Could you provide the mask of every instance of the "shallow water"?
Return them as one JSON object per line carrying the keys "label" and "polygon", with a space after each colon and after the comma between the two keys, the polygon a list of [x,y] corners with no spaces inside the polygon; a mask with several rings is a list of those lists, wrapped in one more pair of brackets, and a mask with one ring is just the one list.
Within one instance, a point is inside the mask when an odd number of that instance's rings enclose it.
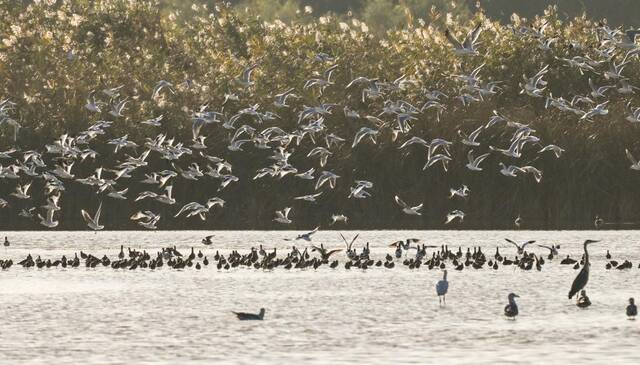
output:
{"label": "shallow water", "polygon": [[[450,287],[446,307],[439,307],[434,286],[441,276],[441,270],[396,268],[338,269],[260,271],[252,269],[217,270],[213,264],[201,270],[116,270],[100,267],[93,269],[24,269],[16,265],[0,274],[1,322],[0,363],[112,364],[259,363],[329,363],[504,364],[577,363],[640,364],[640,321],[627,321],[624,311],[629,296],[640,298],[640,234],[634,231],[548,232],[362,231],[356,246],[371,242],[373,255],[380,257],[393,250],[385,246],[398,239],[418,237],[433,245],[448,244],[451,249],[479,244],[491,259],[498,245],[502,254],[515,255],[515,249],[504,242],[504,236],[517,240],[537,239],[540,244],[561,243],[560,257],[580,257],[584,238],[603,240],[590,246],[591,276],[587,291],[594,305],[582,311],[566,296],[577,270],[556,260],[545,264],[541,272],[502,267],[498,270],[449,270]],[[105,253],[115,258],[121,244],[152,251],[171,244],[186,249],[195,246],[211,259],[216,249],[246,252],[253,244],[285,249],[293,244],[282,239],[294,237],[298,232],[216,232],[213,247],[199,244],[204,232],[0,232],[13,242],[9,249],[0,248],[0,257],[22,258],[29,252],[49,259],[80,250],[99,256]],[[519,293],[520,316],[514,321],[506,320],[502,314],[508,292]],[[239,322],[229,311],[257,311],[261,307],[268,309],[264,322]],[[619,261],[630,259],[635,267],[627,271],[604,270],[606,249]],[[344,247],[337,232],[320,231],[313,240],[329,247]],[[342,232],[350,238],[355,232]],[[547,253],[536,247],[534,252]]]}

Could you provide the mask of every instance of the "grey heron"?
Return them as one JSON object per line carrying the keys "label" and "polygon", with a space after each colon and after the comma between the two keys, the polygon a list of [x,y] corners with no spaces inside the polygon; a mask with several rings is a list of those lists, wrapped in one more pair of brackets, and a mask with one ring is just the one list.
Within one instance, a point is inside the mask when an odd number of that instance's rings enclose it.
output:
{"label": "grey heron", "polygon": [[584,264],[581,270],[574,280],[570,291],[567,297],[570,299],[581,290],[585,287],[588,282],[589,278],[589,267],[590,265],[588,252],[587,247],[588,244],[599,242],[598,240],[584,240]]}
{"label": "grey heron", "polygon": [[442,304],[446,304],[446,295],[448,291],[448,287],[449,285],[447,279],[447,270],[443,270],[443,278],[437,282],[436,287],[436,291],[439,299],[439,303]]}

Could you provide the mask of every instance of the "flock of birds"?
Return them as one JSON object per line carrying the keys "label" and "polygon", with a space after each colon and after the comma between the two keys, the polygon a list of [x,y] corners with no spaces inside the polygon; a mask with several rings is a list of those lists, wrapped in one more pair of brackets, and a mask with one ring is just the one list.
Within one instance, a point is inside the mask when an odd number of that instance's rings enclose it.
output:
{"label": "flock of birds", "polygon": [[[322,244],[318,245],[313,244],[301,250],[294,245],[284,256],[278,256],[278,249],[267,250],[261,245],[252,248],[244,255],[234,249],[225,256],[216,250],[212,261],[200,250],[196,253],[193,246],[189,254],[183,254],[175,246],[163,248],[154,254],[130,248],[126,252],[123,244],[116,258],[110,258],[106,254],[100,257],[81,251],[70,256],[52,260],[29,254],[16,264],[25,268],[45,269],[50,268],[107,267],[124,270],[146,269],[155,270],[165,266],[178,270],[190,268],[200,270],[209,265],[215,265],[219,271],[239,268],[263,270],[286,269],[317,269],[325,265],[335,270],[341,263],[335,256],[344,250],[346,260],[343,266],[346,270],[357,268],[363,270],[375,267],[393,268],[399,263],[411,270],[418,269],[423,266],[429,269],[443,270],[443,277],[435,286],[440,305],[446,305],[446,298],[449,288],[447,277],[447,267],[459,271],[469,268],[477,270],[485,268],[497,270],[502,266],[541,271],[547,261],[558,260],[560,245],[536,245],[549,251],[547,255],[526,252],[526,247],[537,241],[527,241],[519,244],[509,239],[504,239],[515,247],[517,253],[512,259],[500,253],[499,246],[493,255],[484,253],[480,247],[467,248],[466,252],[459,246],[456,252],[445,245],[439,246],[421,244],[419,239],[411,238],[394,242],[388,246],[394,248],[393,255],[387,252],[383,260],[374,258],[368,242],[359,250],[353,246],[359,235],[349,241],[340,234],[346,248],[329,249]],[[594,240],[586,240],[583,245],[584,252],[580,260],[571,259],[569,255],[560,261],[560,265],[570,265],[580,270],[573,282],[568,295],[569,300],[576,296],[578,307],[585,308],[592,305],[584,290],[589,280],[590,265],[588,245],[599,242]],[[518,315],[518,308],[515,299],[519,296],[511,292],[508,297],[509,304],[504,309],[504,315],[512,319]],[[240,320],[263,319],[265,312],[263,307],[259,314],[243,313],[236,313]],[[634,299],[630,297],[626,315],[633,318],[637,315]],[[0,259],[0,269],[7,270],[15,263],[12,259]],[[207,236],[201,241],[206,247],[212,244],[212,236]],[[10,241],[5,236],[4,247],[10,247]],[[608,249],[606,255],[607,260],[613,259]],[[433,249],[430,257],[427,253],[427,249]],[[611,268],[611,260],[607,265],[607,269]],[[623,269],[623,265],[618,265],[617,269]]]}
{"label": "flock of birds", "polygon": [[[12,209],[18,215],[48,228],[58,227],[63,194],[71,187],[82,184],[94,190],[100,201],[76,213],[64,214],[64,218],[82,217],[90,230],[102,230],[103,200],[110,199],[132,207],[130,219],[145,229],[158,229],[162,216],[151,208],[136,208],[144,201],[157,208],[175,206],[173,218],[200,219],[205,221],[213,208],[224,208],[226,201],[217,195],[200,202],[187,198],[181,202],[173,196],[174,186],[204,179],[218,181],[218,193],[241,179],[233,173],[232,156],[250,149],[266,151],[270,164],[254,172],[253,180],[270,178],[285,183],[291,179],[310,181],[308,194],[292,197],[292,202],[311,205],[320,201],[327,190],[335,188],[341,178],[332,166],[331,158],[344,148],[356,149],[365,144],[377,144],[388,138],[407,154],[425,154],[423,171],[442,167],[446,172],[454,158],[451,149],[458,142],[467,148],[465,168],[474,172],[484,171],[489,156],[522,163],[498,162],[497,172],[511,178],[530,176],[539,183],[545,174],[530,163],[547,154],[560,158],[565,149],[553,144],[543,144],[533,126],[521,123],[496,110],[488,122],[469,130],[459,130],[460,141],[437,138],[426,140],[412,132],[412,126],[420,115],[433,113],[438,121],[450,103],[459,102],[465,106],[482,102],[501,92],[503,81],[482,78],[483,62],[468,74],[450,75],[460,86],[457,96],[450,97],[440,90],[421,89],[422,105],[415,106],[399,97],[400,92],[422,86],[405,74],[392,81],[384,81],[372,76],[359,76],[345,85],[338,85],[331,76],[340,69],[339,57],[320,52],[314,56],[320,71],[305,82],[301,89],[274,90],[272,100],[258,102],[254,97],[255,80],[251,75],[260,68],[261,60],[246,67],[233,83],[238,88],[228,93],[218,109],[207,103],[188,112],[192,123],[192,140],[178,140],[166,131],[142,141],[131,141],[127,134],[112,138],[107,137],[113,124],[126,118],[131,101],[145,99],[145,95],[124,95],[124,85],[113,87],[100,86],[88,95],[84,108],[97,118],[86,129],[74,135],[64,134],[41,149],[22,151],[19,145],[0,151],[0,183],[12,184],[14,192],[0,199],[0,209]],[[608,115],[609,94],[615,92],[624,98],[638,90],[624,73],[625,67],[640,55],[640,47],[635,42],[637,30],[623,32],[601,23],[594,31],[598,47],[588,49],[577,42],[571,42],[573,58],[556,57],[562,66],[590,74],[590,94],[573,96],[570,101],[547,92],[545,77],[551,67],[545,64],[535,75],[524,75],[520,93],[532,98],[546,98],[546,107],[575,114],[578,120],[589,121]],[[483,58],[477,48],[483,24],[478,24],[461,42],[447,29],[446,35],[458,57]],[[540,51],[554,54],[558,38],[546,35],[547,22],[537,26],[513,27],[515,34],[539,43]],[[147,98],[169,102],[172,95],[193,87],[196,81],[172,82],[161,79]],[[15,143],[20,139],[20,124],[15,117],[17,104],[8,99],[0,102],[0,125],[12,126]],[[361,126],[353,136],[338,136],[327,121],[340,107],[349,122]],[[394,199],[400,211],[410,216],[420,216],[424,203],[396,192]],[[352,181],[347,199],[369,199],[375,182],[363,178]],[[339,87],[362,98],[357,110],[348,100],[337,103],[325,99],[325,89]],[[289,131],[269,124],[280,118],[278,110],[294,111],[298,115],[296,128]],[[506,133],[512,136],[507,146],[489,146],[483,151],[482,135]],[[273,222],[285,225],[292,223],[293,205],[274,212]],[[150,131],[163,128],[164,115],[152,115],[138,123]],[[216,146],[207,143],[207,130],[221,127],[229,139],[215,141]],[[444,213],[444,223],[462,222],[466,214],[461,208]],[[467,185],[451,187],[449,198],[469,198],[471,191]],[[640,123],[640,107],[634,107],[628,102],[626,119],[633,123]],[[339,211],[330,216],[330,224],[347,223],[349,218]],[[96,167],[97,149],[113,148],[113,155],[102,157],[100,165]],[[627,150],[632,169],[640,170],[640,162]],[[293,166],[292,156],[303,158],[307,167]],[[226,145],[226,155],[210,153],[222,143]],[[305,106],[299,99],[320,101],[317,105]],[[161,170],[151,169],[162,161],[169,167]],[[42,188],[34,192],[35,181],[42,182]],[[516,227],[523,222],[519,215],[515,220]],[[534,158],[522,157],[531,150]]]}
{"label": "flock of birds", "polygon": [[[482,79],[483,62],[467,74],[451,75],[460,85],[457,95],[450,97],[441,90],[422,89],[422,105],[415,106],[397,96],[403,91],[421,86],[405,74],[392,81],[383,81],[373,76],[359,76],[345,85],[337,85],[331,76],[340,69],[339,57],[317,52],[314,58],[319,70],[300,89],[274,90],[274,97],[267,103],[255,101],[253,91],[256,82],[252,75],[261,65],[260,61],[246,67],[234,81],[238,89],[228,93],[218,109],[206,103],[190,111],[192,139],[181,141],[164,132],[137,142],[125,135],[107,139],[113,124],[127,117],[127,105],[143,95],[123,95],[124,85],[92,91],[87,97],[85,109],[97,117],[86,129],[75,135],[64,134],[39,150],[22,151],[17,144],[21,125],[15,118],[17,104],[8,99],[0,102],[0,126],[13,127],[15,146],[0,152],[0,183],[12,183],[14,191],[6,197],[0,197],[0,209],[8,209],[47,228],[59,226],[60,201],[71,186],[84,185],[94,189],[100,200],[97,206],[84,208],[78,214],[90,229],[97,231],[106,228],[101,222],[103,199],[112,199],[134,207],[141,201],[152,201],[160,206],[175,206],[173,217],[206,220],[212,209],[225,207],[226,201],[217,195],[203,201],[178,200],[172,194],[174,185],[209,178],[218,182],[218,193],[241,179],[233,174],[232,156],[251,148],[268,152],[269,165],[255,171],[254,180],[269,178],[285,183],[291,179],[310,181],[308,194],[292,197],[292,201],[310,205],[321,200],[326,190],[335,188],[342,177],[328,166],[341,148],[357,149],[364,144],[378,144],[386,137],[407,153],[425,154],[423,170],[441,168],[446,172],[454,158],[451,151],[455,142],[467,147],[465,168],[476,173],[486,168],[485,160],[493,155],[514,163],[498,162],[496,172],[511,178],[530,175],[537,183],[543,179],[543,171],[525,162],[524,155],[529,149],[537,155],[548,154],[560,159],[565,150],[554,144],[544,144],[531,125],[521,123],[495,109],[489,121],[470,130],[459,130],[459,142],[436,137],[428,141],[412,133],[412,125],[420,115],[433,113],[437,121],[447,110],[447,98],[465,106],[482,102],[501,92],[503,81]],[[640,56],[640,49],[635,40],[640,31],[632,30],[624,32],[601,23],[594,31],[598,46],[588,48],[576,42],[570,42],[574,57],[555,57],[563,67],[588,75],[589,94],[575,94],[570,100],[550,94],[545,77],[551,65],[542,65],[534,75],[523,75],[519,93],[535,99],[546,99],[545,107],[573,114],[580,121],[593,121],[608,115],[609,94],[616,92],[622,99],[638,90],[624,73],[625,66]],[[546,258],[525,249],[532,241],[519,244],[509,240],[518,250],[513,260],[500,254],[486,255],[480,248],[452,251],[447,247],[427,246],[415,238],[393,243],[395,251],[378,260],[371,258],[368,243],[359,253],[353,246],[357,236],[349,242],[344,238],[346,258],[344,269],[378,267],[393,268],[398,261],[410,269],[425,267],[445,270],[435,289],[441,303],[445,304],[449,286],[446,269],[517,267],[524,270],[542,270]],[[184,255],[172,246],[153,254],[122,247],[116,259],[83,253],[54,260],[29,255],[17,264],[26,268],[75,267],[110,267],[116,269],[160,268],[165,264],[173,269],[202,268],[211,264],[201,251]],[[329,249],[321,245],[300,250],[294,246],[281,258],[275,250],[268,252],[261,246],[245,254],[234,251],[225,256],[216,252],[212,263],[222,270],[239,267],[260,269],[338,267],[339,261],[332,257],[343,249]],[[580,270],[568,294],[569,300],[576,295],[578,307],[591,305],[584,289],[588,283],[590,262],[587,246],[598,241],[586,240],[581,260],[567,258],[561,261]],[[444,33],[459,57],[483,57],[477,48],[483,24],[479,24],[460,42],[449,29]],[[546,35],[547,22],[537,26],[513,27],[516,35],[538,43],[541,51],[554,54],[558,38]],[[193,87],[195,80],[186,80],[178,85],[161,79],[148,97],[156,101]],[[353,136],[338,136],[326,122],[340,107],[346,119],[359,127]],[[149,209],[133,209],[130,219],[145,229],[157,229],[162,216]],[[226,143],[227,156],[211,155],[214,145],[207,145],[207,129],[216,127],[227,130],[228,140],[216,140],[215,144]],[[424,203],[410,197],[393,194],[399,210],[409,216],[420,216]],[[362,178],[351,182],[347,199],[369,199],[374,182]],[[326,89],[342,87],[362,101],[359,110],[347,100],[337,103],[325,99]],[[280,118],[278,110],[295,110],[298,116],[296,127],[289,131],[268,124]],[[91,175],[77,176],[98,158],[97,146],[113,148],[113,155],[101,159],[105,164],[112,160],[113,165],[98,166]],[[508,145],[483,147],[482,135],[504,133],[511,135]],[[292,205],[274,212],[273,222],[285,225],[292,223]],[[511,319],[518,315],[517,295],[511,292],[503,314]],[[151,130],[163,127],[164,115],[154,115],[138,122]],[[629,123],[640,123],[640,107],[634,107],[630,101],[625,104]],[[464,221],[465,213],[461,208],[445,213],[445,224]],[[467,185],[451,187],[449,198],[468,198],[471,192]],[[240,320],[263,320],[266,311],[263,307],[258,314],[234,312]],[[347,224],[350,218],[339,212],[330,216],[330,224]],[[640,162],[628,148],[625,152],[633,170],[640,170]],[[172,167],[158,171],[151,169],[151,160],[157,158]],[[308,168],[299,169],[290,160],[294,154],[303,156]],[[621,264],[610,260],[606,268],[627,269],[632,265],[628,260]],[[559,246],[539,246],[549,250],[548,262],[557,257]],[[34,199],[32,185],[42,180],[41,199]],[[320,104],[308,106],[300,103],[302,93]],[[631,297],[626,314],[632,318],[638,312]],[[294,238],[309,242],[318,228]],[[4,271],[13,265],[13,259],[0,260],[0,266]],[[134,186],[149,187],[134,196],[129,191]],[[523,223],[519,215],[513,223],[518,227]],[[205,245],[213,243],[210,236],[202,240]],[[603,225],[602,218],[596,217],[595,226]],[[46,201],[44,205],[37,206],[35,200]],[[427,253],[428,248],[435,248],[430,257]],[[6,237],[4,247],[10,247]]]}

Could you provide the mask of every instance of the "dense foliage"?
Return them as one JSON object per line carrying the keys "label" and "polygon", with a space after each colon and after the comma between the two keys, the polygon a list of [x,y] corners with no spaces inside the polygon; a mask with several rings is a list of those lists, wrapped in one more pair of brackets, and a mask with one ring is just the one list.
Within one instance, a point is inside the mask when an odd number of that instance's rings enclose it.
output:
{"label": "dense foliage", "polygon": [[[251,118],[238,123],[261,129],[275,125],[290,133],[299,129],[298,114],[304,105],[339,104],[325,120],[328,131],[348,139],[321,169],[307,154],[314,146],[309,139],[289,146],[291,164],[301,172],[311,168],[333,171],[340,176],[336,189],[326,190],[317,204],[292,201],[292,197],[312,193],[314,183],[288,177],[253,179],[257,170],[271,164],[272,151],[245,145],[240,153],[227,149],[234,132],[217,124],[205,125],[200,134],[207,136],[208,153],[229,160],[239,181],[219,191],[219,182],[206,177],[194,182],[176,178],[173,196],[182,204],[218,195],[228,202],[223,209],[213,209],[206,223],[197,220],[171,219],[178,208],[147,201],[133,203],[133,196],[149,188],[131,183],[128,202],[99,198],[92,187],[68,183],[61,202],[60,228],[85,228],[80,209],[94,210],[104,200],[103,220],[107,228],[135,228],[128,216],[139,209],[151,209],[163,215],[162,228],[273,228],[274,211],[292,205],[293,227],[325,226],[331,213],[345,213],[352,228],[442,228],[445,214],[453,209],[462,209],[467,215],[459,228],[511,228],[514,216],[521,215],[527,228],[591,227],[596,213],[609,221],[635,221],[640,213],[639,172],[630,170],[624,148],[640,155],[637,126],[625,120],[625,102],[640,105],[637,97],[610,92],[609,114],[590,122],[545,106],[545,100],[519,94],[522,75],[532,76],[545,65],[549,65],[547,94],[568,98],[589,93],[588,79],[611,84],[601,73],[609,67],[604,62],[596,72],[581,72],[558,59],[587,54],[596,59],[600,41],[594,21],[581,17],[565,21],[550,7],[541,18],[527,20],[515,16],[508,27],[488,18],[482,10],[461,14],[434,11],[409,27],[377,35],[355,17],[314,17],[303,10],[292,16],[290,24],[247,16],[229,5],[193,6],[186,22],[182,13],[167,12],[155,1],[37,1],[23,8],[6,1],[0,4],[0,98],[16,103],[10,116],[21,124],[14,143],[14,130],[7,122],[0,126],[0,153],[14,146],[21,150],[42,149],[63,134],[75,136],[99,120],[113,120],[114,124],[90,144],[100,155],[94,160],[77,161],[72,171],[78,177],[87,177],[99,166],[112,168],[128,154],[138,156],[144,149],[114,151],[106,141],[126,134],[140,146],[160,132],[190,145],[194,112],[204,106],[231,116],[250,105],[259,104],[261,112],[274,111],[280,118],[260,124]],[[469,132],[486,123],[495,110],[535,129],[542,142],[559,145],[567,151],[559,159],[530,147],[519,162],[493,153],[484,163],[484,172],[466,170],[468,148],[460,143],[459,130]],[[418,114],[410,132],[393,141],[394,117],[380,116],[389,123],[380,127],[376,145],[365,142],[351,149],[352,136],[363,126],[373,126],[369,120],[346,118],[341,110],[346,105],[364,115],[380,115],[386,100],[402,100],[419,107],[426,103],[425,90],[444,91],[446,110],[438,120],[433,110]],[[38,221],[17,216],[20,209],[44,204],[43,181],[34,180],[32,201],[13,201],[8,194],[30,178],[22,176],[19,181],[0,178],[0,196],[12,205],[0,210],[0,228],[34,228]],[[422,170],[427,154],[420,149],[397,149],[410,135],[454,141],[448,173],[437,167]],[[460,102],[461,82],[450,75],[467,74],[482,64],[481,79],[501,82],[499,94],[467,105]],[[128,100],[123,117],[91,112],[84,107],[91,92],[123,85],[119,93]],[[403,74],[411,83],[378,99],[362,99],[359,89],[345,89],[345,85],[360,75],[391,83]],[[459,37],[481,21],[480,57],[456,57],[443,33],[446,26]],[[559,37],[550,51],[540,50],[536,41],[513,30],[530,22],[548,25],[546,32]],[[305,82],[331,65],[314,59],[319,52],[333,56],[338,66],[322,95],[316,88],[302,89]],[[528,176],[513,178],[500,175],[497,163],[533,164],[545,174],[540,184]],[[508,146],[513,130],[500,126],[481,133],[482,153],[492,146]],[[424,202],[423,216],[405,216],[392,199],[397,194],[410,202]],[[370,199],[348,199],[349,190],[359,178],[374,182]],[[233,82],[245,67],[257,63],[251,88],[240,88]],[[293,87],[299,99],[290,99],[291,108],[274,108],[273,96]],[[638,84],[640,65],[636,55],[623,71],[631,84]],[[467,200],[448,199],[449,188],[467,184],[472,192]],[[172,168],[171,163],[151,154],[148,171]],[[176,90],[151,98],[159,79],[169,81]],[[162,127],[154,128],[139,122],[163,114]],[[197,160],[195,153],[175,163],[184,167]],[[224,103],[226,94],[235,93],[240,100]],[[47,165],[54,166],[54,156],[48,156]],[[0,160],[3,167],[12,161]]]}

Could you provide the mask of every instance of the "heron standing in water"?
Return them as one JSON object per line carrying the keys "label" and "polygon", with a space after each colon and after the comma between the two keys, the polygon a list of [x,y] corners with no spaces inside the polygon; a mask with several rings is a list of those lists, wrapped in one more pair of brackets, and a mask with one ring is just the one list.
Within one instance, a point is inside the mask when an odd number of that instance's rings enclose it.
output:
{"label": "heron standing in water", "polygon": [[439,300],[440,305],[445,304],[446,306],[446,299],[445,297],[448,291],[447,270],[444,270],[442,280],[439,280],[436,285],[436,289]]}
{"label": "heron standing in water", "polygon": [[590,266],[587,245],[600,241],[594,240],[584,240],[584,264],[581,270],[574,280],[570,291],[567,297],[570,299],[579,292],[587,285],[589,278],[589,268]]}

